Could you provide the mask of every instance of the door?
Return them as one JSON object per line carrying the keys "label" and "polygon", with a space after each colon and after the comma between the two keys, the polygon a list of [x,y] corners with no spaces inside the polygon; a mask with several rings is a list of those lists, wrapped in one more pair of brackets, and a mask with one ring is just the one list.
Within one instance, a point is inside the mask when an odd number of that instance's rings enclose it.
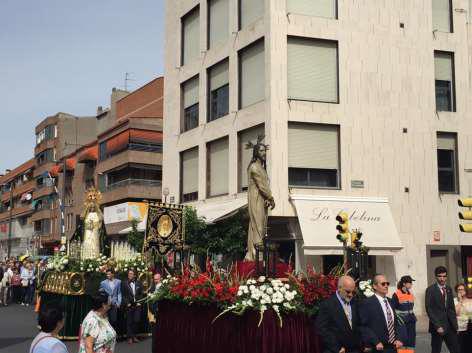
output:
{"label": "door", "polygon": [[[435,282],[435,280],[434,269],[439,266],[443,266],[447,268],[448,266],[448,250],[431,250],[430,253],[430,264],[429,268],[431,269],[428,274],[428,278],[429,284],[431,284]],[[450,276],[448,276],[447,284],[450,285],[449,280],[450,282]]]}

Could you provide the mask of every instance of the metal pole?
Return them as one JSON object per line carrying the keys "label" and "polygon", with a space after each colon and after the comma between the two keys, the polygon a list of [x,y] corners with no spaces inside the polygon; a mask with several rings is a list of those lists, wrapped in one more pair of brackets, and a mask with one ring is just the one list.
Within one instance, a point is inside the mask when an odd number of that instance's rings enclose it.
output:
{"label": "metal pole", "polygon": [[61,228],[60,232],[61,238],[61,242],[60,251],[64,251],[65,246],[66,242],[65,235],[65,203],[66,185],[66,181],[67,167],[66,160],[67,160],[64,156],[63,161],[63,180],[61,200],[61,205],[60,209],[61,215],[60,220],[61,218]]}
{"label": "metal pole", "polygon": [[12,223],[13,203],[13,181],[11,181],[10,184],[10,200],[9,205],[10,203],[9,218],[9,225],[8,244],[7,257],[10,258],[11,254],[11,248],[12,228]]}

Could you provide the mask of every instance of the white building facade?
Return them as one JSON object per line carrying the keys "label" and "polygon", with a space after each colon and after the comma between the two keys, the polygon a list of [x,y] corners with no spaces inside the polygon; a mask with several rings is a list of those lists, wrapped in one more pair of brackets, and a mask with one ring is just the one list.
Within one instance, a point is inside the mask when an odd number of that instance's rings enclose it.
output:
{"label": "white building facade", "polygon": [[408,274],[416,279],[417,309],[422,312],[424,290],[433,279],[431,274],[435,266],[443,264],[449,268],[451,286],[472,274],[472,236],[459,232],[457,199],[472,194],[471,83],[471,3],[465,0],[371,1],[323,0],[171,0],[166,5],[165,87],[163,188],[168,188],[171,202],[193,204],[206,216],[216,220],[215,210],[230,211],[232,202],[240,208],[247,183],[246,168],[251,156],[243,144],[263,133],[269,146],[267,168],[276,205],[270,213],[269,235],[281,241],[281,253],[292,253],[298,268],[303,269],[308,263],[325,272],[338,261],[341,248],[336,239],[335,216],[341,209],[350,213],[351,227],[363,230],[363,242],[372,249],[368,271],[386,273],[393,287],[402,275]]}

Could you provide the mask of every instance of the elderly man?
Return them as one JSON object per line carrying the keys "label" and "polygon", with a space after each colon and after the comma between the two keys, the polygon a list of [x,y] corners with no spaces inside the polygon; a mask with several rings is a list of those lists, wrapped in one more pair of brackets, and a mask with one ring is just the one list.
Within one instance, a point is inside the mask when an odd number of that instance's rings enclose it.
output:
{"label": "elderly man", "polygon": [[319,335],[323,342],[323,348],[325,353],[355,353],[360,352],[360,344],[358,327],[359,323],[358,307],[356,302],[353,299],[356,289],[355,282],[350,276],[341,276],[338,281],[338,288],[335,294],[321,303],[316,322]]}
{"label": "elderly man", "polygon": [[403,346],[402,342],[398,340],[397,327],[397,323],[391,301],[387,296],[389,283],[384,275],[378,274],[374,276],[372,283],[375,295],[366,299],[360,309],[360,327],[362,342],[376,351],[382,351],[386,353],[393,353]]}

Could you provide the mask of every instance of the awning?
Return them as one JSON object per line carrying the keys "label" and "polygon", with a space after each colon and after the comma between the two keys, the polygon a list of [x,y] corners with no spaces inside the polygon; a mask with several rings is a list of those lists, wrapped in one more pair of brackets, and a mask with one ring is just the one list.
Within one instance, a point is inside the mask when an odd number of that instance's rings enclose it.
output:
{"label": "awning", "polygon": [[337,232],[336,228],[337,222],[335,218],[340,211],[348,212],[351,229],[360,229],[363,234],[361,241],[371,249],[369,255],[392,255],[403,247],[389,206],[388,199],[383,198],[345,197],[301,195],[291,195],[291,199],[295,205],[303,238],[305,255],[326,255],[342,253],[342,245],[336,238]]}
{"label": "awning", "polygon": [[229,217],[233,215],[240,209],[247,206],[247,197],[242,198],[223,200],[208,201],[194,205],[198,216],[205,219],[206,223],[211,224]]}
{"label": "awning", "polygon": [[94,146],[87,147],[82,151],[79,153],[78,158],[78,162],[81,163],[97,161],[98,159],[98,145],[92,145]]}
{"label": "awning", "polygon": [[56,164],[57,165],[55,165],[50,169],[49,173],[51,176],[52,177],[57,177],[59,173],[60,166]]}
{"label": "awning", "polygon": [[[69,172],[70,171],[74,170],[76,165],[77,160],[74,156],[74,158],[67,158],[66,161],[66,168]],[[59,164],[59,172],[63,173],[63,162],[62,162],[60,163]]]}

